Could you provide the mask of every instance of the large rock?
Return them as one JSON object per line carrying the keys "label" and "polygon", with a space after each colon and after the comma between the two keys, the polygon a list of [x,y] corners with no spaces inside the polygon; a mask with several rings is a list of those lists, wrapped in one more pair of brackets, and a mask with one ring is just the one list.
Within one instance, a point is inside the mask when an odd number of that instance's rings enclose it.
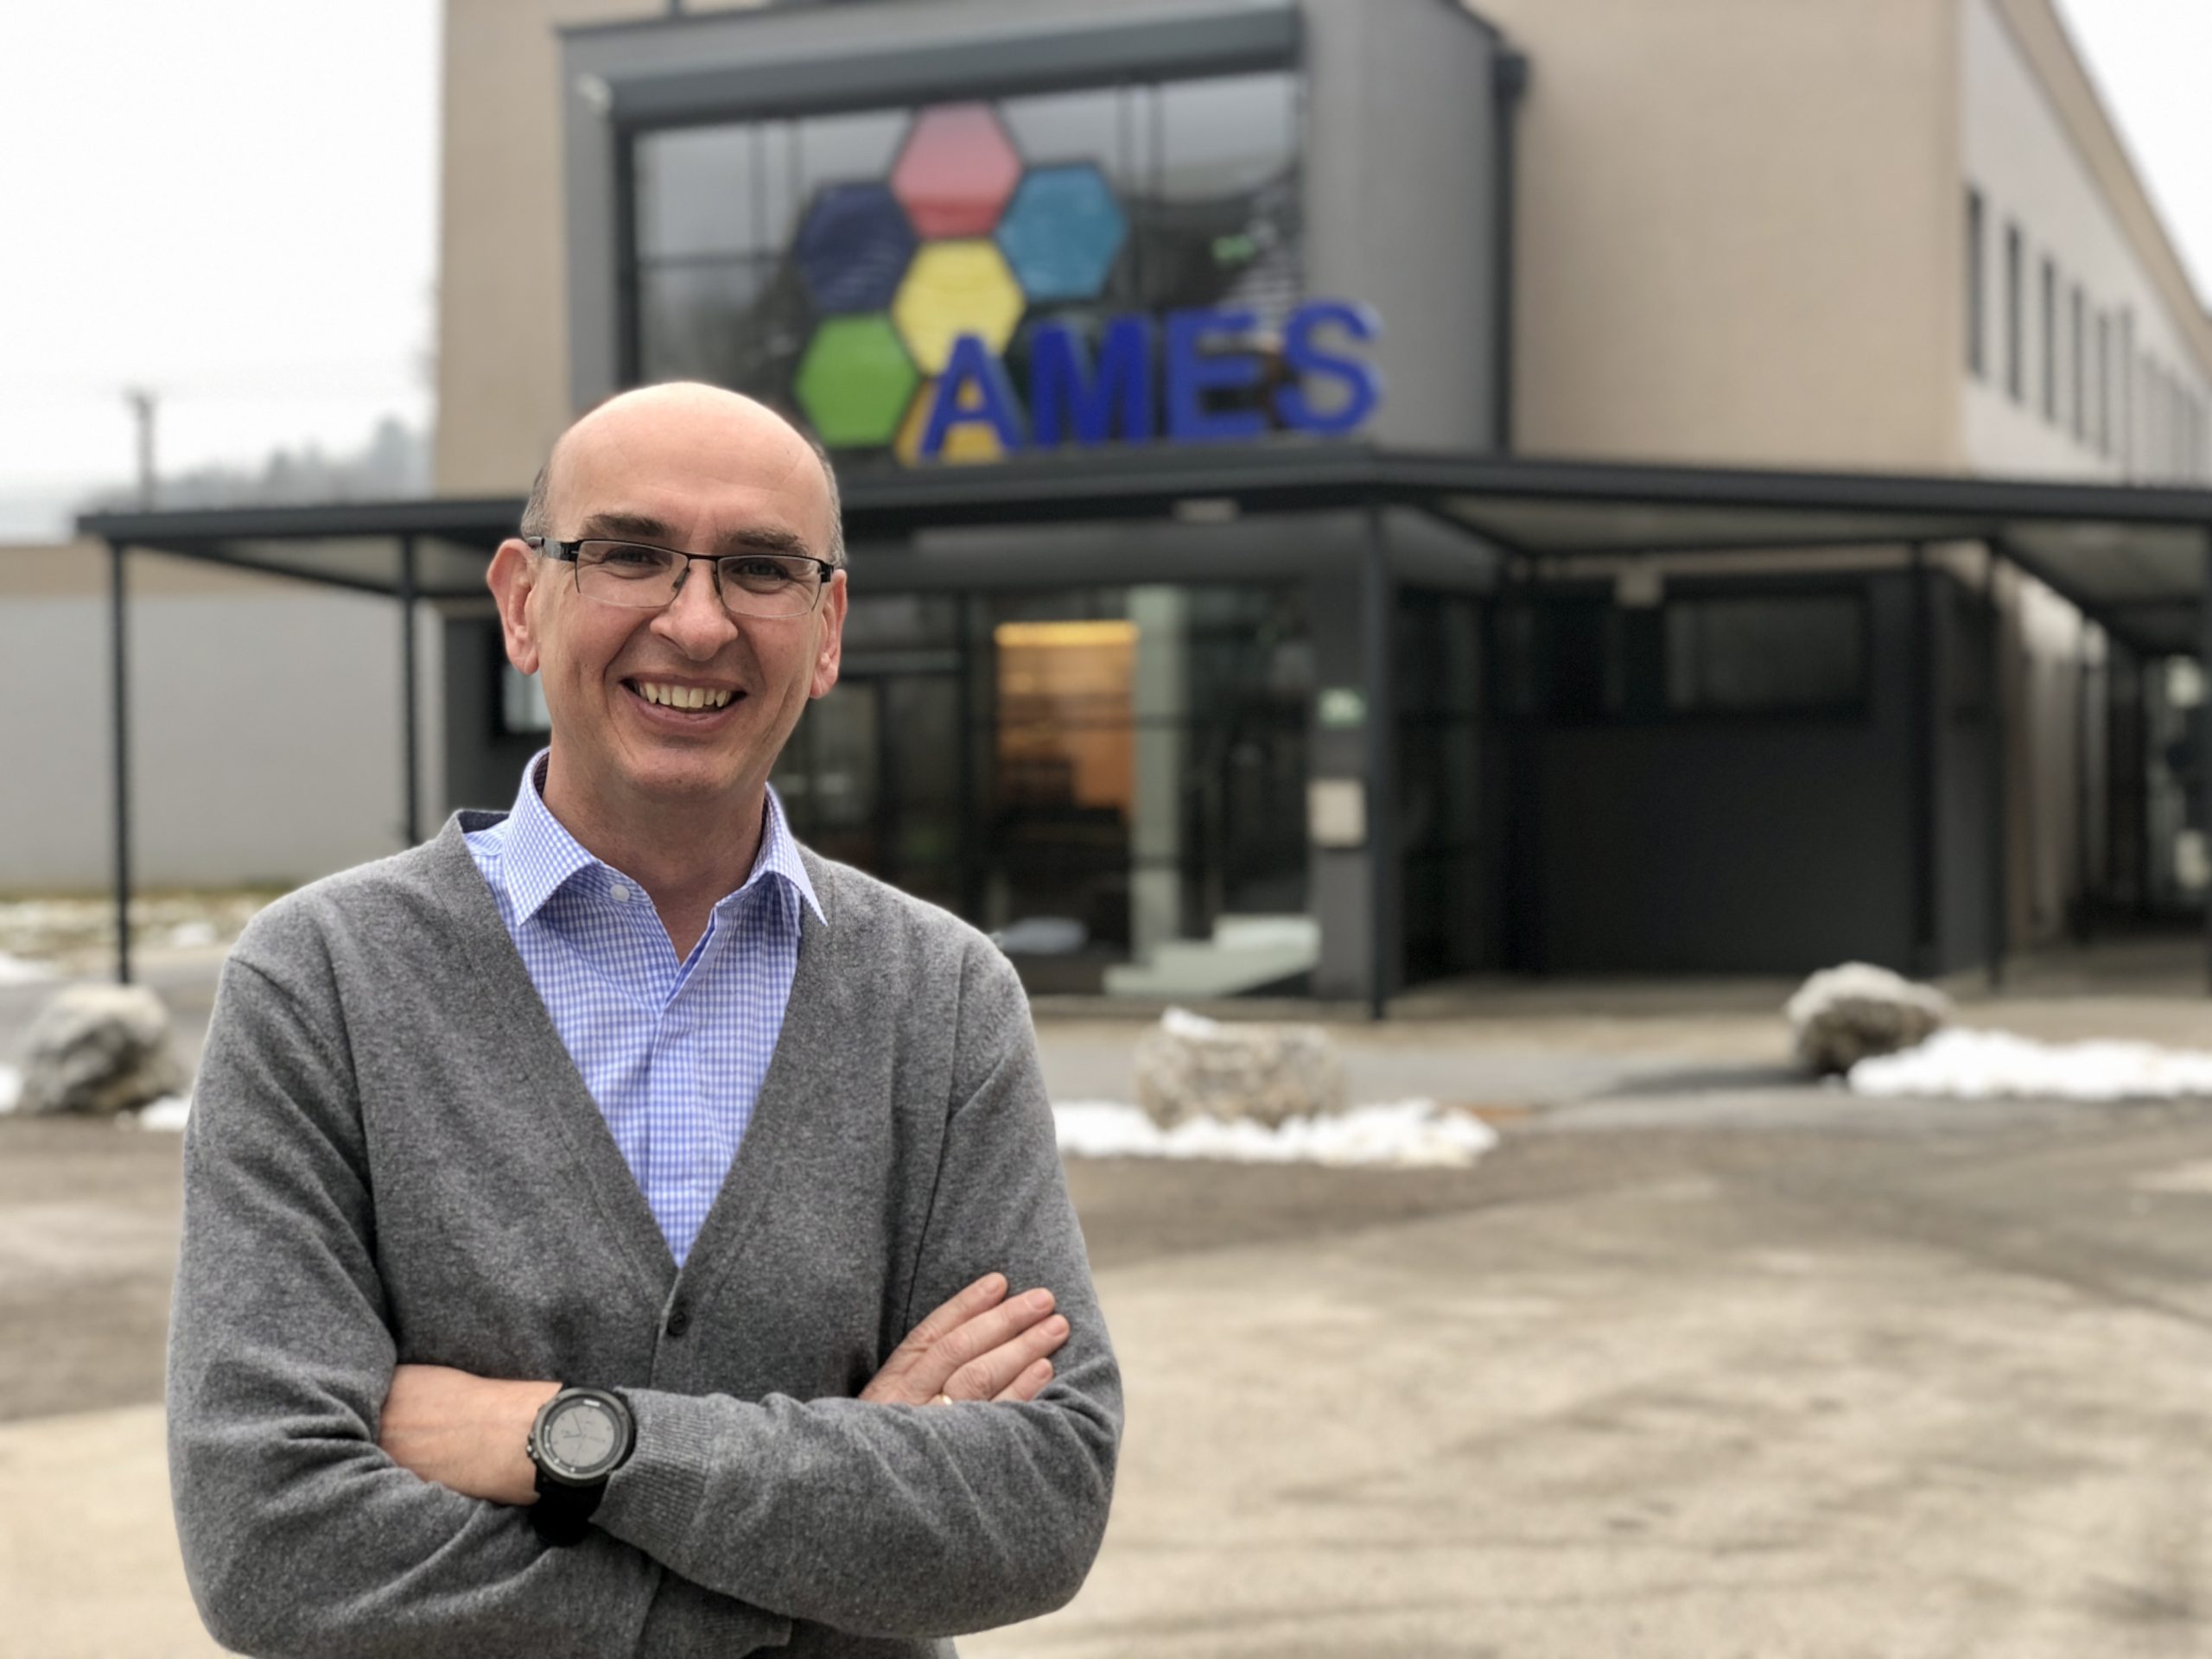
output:
{"label": "large rock", "polygon": [[1163,1128],[1203,1114],[1224,1121],[1247,1117],[1273,1128],[1288,1118],[1343,1111],[1348,1100],[1343,1061],[1325,1031],[1308,1026],[1221,1023],[1172,1008],[1137,1043],[1135,1059],[1138,1103]]}
{"label": "large rock", "polygon": [[1916,1047],[1947,1022],[1951,1007],[1941,991],[1867,963],[1851,963],[1814,974],[1786,1004],[1798,1064],[1816,1074],[1844,1073],[1862,1059]]}
{"label": "large rock", "polygon": [[187,1078],[171,1048],[168,1014],[157,995],[144,988],[93,984],[70,986],[49,1000],[36,1015],[26,1037],[23,1073],[18,1110],[31,1114],[115,1115],[183,1091]]}

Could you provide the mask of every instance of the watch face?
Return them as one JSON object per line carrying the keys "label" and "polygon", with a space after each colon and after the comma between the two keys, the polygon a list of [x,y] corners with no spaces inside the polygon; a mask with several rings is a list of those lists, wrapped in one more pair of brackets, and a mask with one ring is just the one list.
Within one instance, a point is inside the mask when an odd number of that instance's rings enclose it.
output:
{"label": "watch face", "polygon": [[600,1401],[587,1398],[564,1402],[547,1421],[541,1444],[548,1457],[562,1471],[575,1477],[591,1477],[600,1472],[613,1458],[620,1446],[621,1429],[612,1410]]}

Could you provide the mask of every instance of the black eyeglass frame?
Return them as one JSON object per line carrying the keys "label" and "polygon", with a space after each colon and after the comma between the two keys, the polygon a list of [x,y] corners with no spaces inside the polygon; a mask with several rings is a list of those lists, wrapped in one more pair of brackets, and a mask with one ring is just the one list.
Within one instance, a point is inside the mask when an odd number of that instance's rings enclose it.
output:
{"label": "black eyeglass frame", "polygon": [[[685,560],[684,572],[688,573],[691,561],[704,561],[715,568],[712,578],[718,599],[721,597],[721,563],[725,560],[741,560],[750,557],[769,557],[813,563],[821,572],[812,600],[805,610],[789,613],[795,616],[811,614],[840,566],[832,562],[808,555],[779,552],[770,553],[701,555],[623,537],[596,537],[567,541],[536,535],[518,537],[534,550],[580,567],[581,548],[593,542],[642,548]],[[680,594],[684,578],[679,576],[669,603]]]}

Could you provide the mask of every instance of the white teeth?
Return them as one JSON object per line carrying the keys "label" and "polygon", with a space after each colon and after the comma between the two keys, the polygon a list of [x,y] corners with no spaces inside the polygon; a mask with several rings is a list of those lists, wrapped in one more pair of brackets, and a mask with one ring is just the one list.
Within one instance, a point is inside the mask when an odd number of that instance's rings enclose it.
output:
{"label": "white teeth", "polygon": [[687,709],[719,709],[728,705],[733,695],[729,690],[679,686],[638,681],[637,690],[646,701],[658,705]]}

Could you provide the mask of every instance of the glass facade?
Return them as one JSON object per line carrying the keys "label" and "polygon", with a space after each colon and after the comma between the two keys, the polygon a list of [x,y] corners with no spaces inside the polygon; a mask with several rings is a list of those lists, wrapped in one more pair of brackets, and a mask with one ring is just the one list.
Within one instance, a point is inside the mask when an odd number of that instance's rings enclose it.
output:
{"label": "glass facade", "polygon": [[1106,317],[1199,307],[1247,308],[1266,329],[1292,309],[1302,288],[1300,82],[1287,69],[1010,97],[1000,100],[685,127],[640,134],[631,147],[632,259],[626,273],[632,378],[700,378],[748,392],[805,422],[858,465],[912,459],[921,411],[956,334],[975,332],[1001,353],[1014,383],[1027,384],[1033,334],[1047,320],[1071,324],[1093,344]]}
{"label": "glass facade", "polygon": [[1135,989],[1125,976],[1150,970],[1164,953],[1211,953],[1217,971],[1235,951],[1223,934],[1270,921],[1283,938],[1306,912],[1306,726],[1314,677],[1302,593],[1290,588],[1141,586],[1014,594],[857,596],[851,604],[840,686],[810,709],[773,774],[798,834],[810,844],[961,913],[998,935],[1034,990]]}

